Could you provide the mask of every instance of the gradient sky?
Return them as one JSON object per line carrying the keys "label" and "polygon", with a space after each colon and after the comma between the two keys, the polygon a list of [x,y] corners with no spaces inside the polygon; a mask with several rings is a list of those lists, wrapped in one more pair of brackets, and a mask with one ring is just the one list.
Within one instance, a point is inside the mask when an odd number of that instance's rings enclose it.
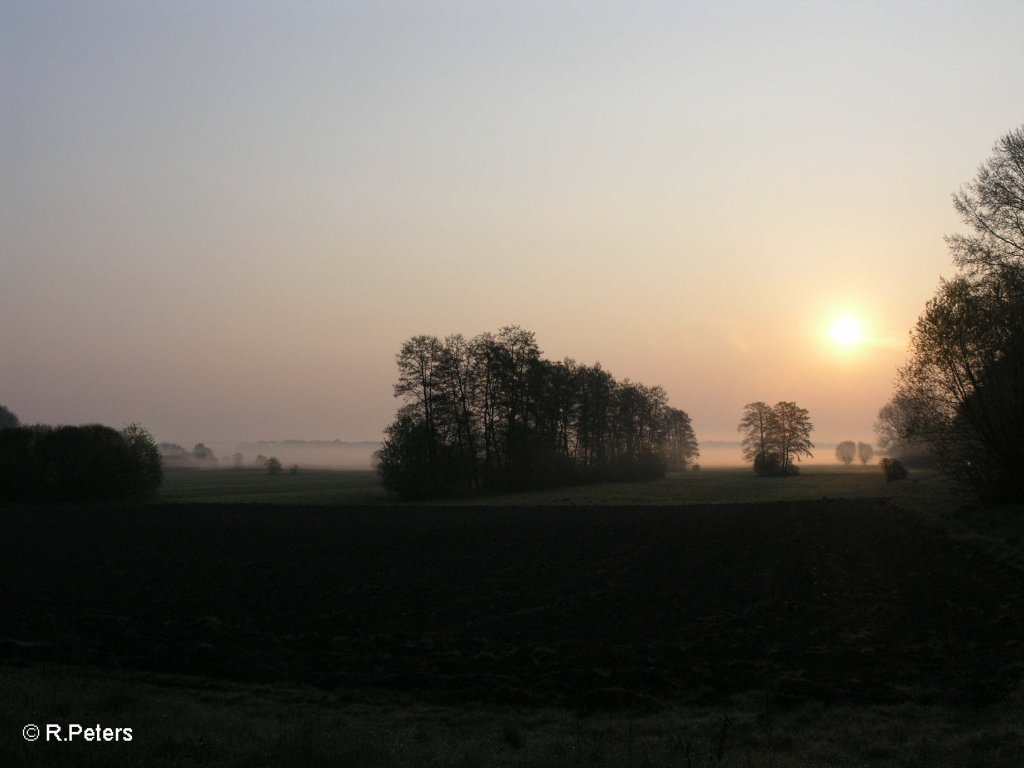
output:
{"label": "gradient sky", "polygon": [[[810,410],[817,440],[873,439],[872,422],[888,395],[911,327],[942,276],[954,273],[942,235],[962,230],[950,198],[1024,115],[1024,2],[490,3],[28,2],[0,0],[0,400],[27,422],[145,424],[161,439],[184,443],[277,438],[375,440],[394,415],[394,354],[412,334],[474,334],[516,323],[534,331],[547,358],[603,363],[615,376],[665,386],[672,404],[689,412],[700,439],[732,439],[745,402],[794,400]],[[869,342],[848,353],[828,344],[824,328],[841,311],[858,315]]]}

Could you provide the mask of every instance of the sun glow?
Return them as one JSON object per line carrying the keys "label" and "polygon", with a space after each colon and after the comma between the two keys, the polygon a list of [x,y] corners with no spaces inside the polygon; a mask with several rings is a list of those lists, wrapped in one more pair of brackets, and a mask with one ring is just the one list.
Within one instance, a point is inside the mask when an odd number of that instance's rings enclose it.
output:
{"label": "sun glow", "polygon": [[859,321],[852,316],[844,315],[834,320],[829,327],[828,332],[829,337],[834,345],[845,348],[854,347],[864,340],[864,331]]}

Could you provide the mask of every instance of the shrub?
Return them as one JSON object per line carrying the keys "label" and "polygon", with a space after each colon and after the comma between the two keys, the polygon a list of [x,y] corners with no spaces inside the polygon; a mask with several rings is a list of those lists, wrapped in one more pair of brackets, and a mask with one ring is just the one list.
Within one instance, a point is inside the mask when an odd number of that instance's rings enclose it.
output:
{"label": "shrub", "polygon": [[283,467],[280,461],[276,457],[272,457],[267,460],[265,466],[268,473],[274,475],[281,473]]}
{"label": "shrub", "polygon": [[879,461],[879,465],[887,481],[901,480],[908,478],[908,472],[902,463],[897,460],[889,458],[884,458]]}
{"label": "shrub", "polygon": [[765,477],[770,476],[790,476],[799,474],[799,467],[792,463],[788,467],[783,465],[782,456],[776,453],[765,453],[761,452],[755,457],[754,464],[754,470],[757,475]]}
{"label": "shrub", "polygon": [[148,430],[136,423],[131,423],[120,432],[128,448],[130,466],[126,481],[130,495],[145,496],[152,494],[161,484],[163,477],[163,471],[160,452],[154,437]]}

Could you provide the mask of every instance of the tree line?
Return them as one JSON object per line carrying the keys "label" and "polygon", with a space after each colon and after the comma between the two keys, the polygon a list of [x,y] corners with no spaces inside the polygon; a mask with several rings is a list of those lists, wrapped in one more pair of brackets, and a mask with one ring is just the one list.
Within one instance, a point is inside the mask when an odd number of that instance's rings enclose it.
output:
{"label": "tree line", "polygon": [[0,430],[0,501],[96,501],[149,496],[159,487],[163,476],[160,455],[152,435],[140,425],[132,424],[119,431],[99,424],[79,426],[19,426],[16,419],[6,420]]}
{"label": "tree line", "polygon": [[533,333],[517,326],[506,326],[494,334],[486,332],[468,340],[459,333],[442,339],[429,335],[415,336],[404,343],[396,356],[398,375],[393,394],[403,401],[376,457],[379,473],[386,487],[403,498],[412,499],[457,493],[533,489],[565,484],[618,479],[643,479],[662,475],[667,469],[684,470],[700,453],[689,415],[668,405],[664,388],[617,380],[598,363],[588,367],[569,359],[556,363],[543,358]]}

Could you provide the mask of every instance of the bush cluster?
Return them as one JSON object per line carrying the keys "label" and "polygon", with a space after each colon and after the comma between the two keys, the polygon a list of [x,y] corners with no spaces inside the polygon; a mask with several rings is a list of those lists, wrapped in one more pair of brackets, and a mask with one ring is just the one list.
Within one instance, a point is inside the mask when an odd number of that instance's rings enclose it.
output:
{"label": "bush cluster", "polygon": [[153,437],[144,428],[133,424],[121,431],[100,425],[50,427],[45,425],[25,426],[0,430],[0,501],[95,501],[147,496],[156,490],[162,479],[161,459]]}
{"label": "bush cluster", "polygon": [[884,458],[879,461],[879,465],[887,481],[892,481],[906,479],[908,476],[908,471],[900,461],[892,458]]}
{"label": "bush cluster", "polygon": [[800,473],[799,465],[791,464],[784,464],[781,455],[777,453],[759,453],[755,458],[753,467],[755,472],[758,476],[768,477],[775,476],[794,476]]}

